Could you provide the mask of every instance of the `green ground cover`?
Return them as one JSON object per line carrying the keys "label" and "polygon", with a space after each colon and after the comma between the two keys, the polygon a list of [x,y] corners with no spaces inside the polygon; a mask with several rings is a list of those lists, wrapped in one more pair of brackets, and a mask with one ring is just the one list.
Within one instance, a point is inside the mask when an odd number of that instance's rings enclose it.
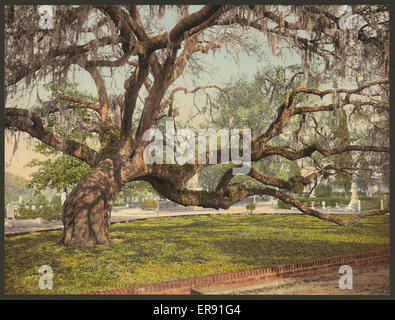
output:
{"label": "green ground cover", "polygon": [[[57,231],[5,238],[5,294],[75,294],[97,290],[123,287],[250,268],[255,268],[289,262],[354,252],[372,250],[389,246],[389,216],[370,217],[361,221],[359,225],[353,227],[339,226],[307,216],[293,215],[244,215],[203,216],[184,218],[170,218],[138,221],[112,225],[111,230],[113,241],[112,245],[89,248],[68,248],[54,244],[61,237],[61,232]],[[37,269],[42,265],[50,265],[53,270],[53,290],[40,290],[38,283],[41,275]]]}

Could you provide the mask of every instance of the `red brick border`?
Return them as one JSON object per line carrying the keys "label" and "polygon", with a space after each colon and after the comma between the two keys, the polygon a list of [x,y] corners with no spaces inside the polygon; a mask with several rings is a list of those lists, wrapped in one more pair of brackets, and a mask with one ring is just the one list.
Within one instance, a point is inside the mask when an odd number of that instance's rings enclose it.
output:
{"label": "red brick border", "polygon": [[149,294],[191,294],[191,290],[195,288],[221,284],[242,284],[258,282],[276,278],[309,276],[313,275],[337,272],[341,265],[349,265],[354,269],[375,265],[388,264],[390,250],[387,248],[371,251],[354,253],[303,261],[260,268],[235,271],[190,278],[181,279],[144,285],[113,289],[84,293],[90,295],[126,295]]}

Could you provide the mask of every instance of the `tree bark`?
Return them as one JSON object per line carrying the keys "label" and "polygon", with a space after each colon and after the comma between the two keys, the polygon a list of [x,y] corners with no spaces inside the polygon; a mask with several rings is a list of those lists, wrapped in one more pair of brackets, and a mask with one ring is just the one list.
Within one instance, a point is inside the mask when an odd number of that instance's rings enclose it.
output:
{"label": "tree bark", "polygon": [[118,195],[122,184],[120,173],[120,163],[111,159],[106,159],[84,177],[66,199],[62,211],[62,220],[64,227],[63,237],[59,242],[64,245],[91,246],[98,244],[109,244],[111,241],[109,228],[111,211],[113,203]]}

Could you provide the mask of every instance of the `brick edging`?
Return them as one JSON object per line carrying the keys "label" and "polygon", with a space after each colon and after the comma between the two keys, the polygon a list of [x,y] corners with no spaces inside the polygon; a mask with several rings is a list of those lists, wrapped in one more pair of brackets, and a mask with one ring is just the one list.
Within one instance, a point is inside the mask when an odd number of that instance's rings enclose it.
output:
{"label": "brick edging", "polygon": [[259,268],[242,270],[182,279],[168,281],[150,284],[113,289],[103,290],[85,293],[85,295],[127,295],[150,294],[191,294],[191,290],[194,288],[223,284],[243,284],[250,283],[278,278],[293,277],[301,277],[327,273],[338,272],[340,265],[349,265],[355,269],[368,266],[387,264],[389,263],[389,248],[378,250],[354,253],[302,261]]}

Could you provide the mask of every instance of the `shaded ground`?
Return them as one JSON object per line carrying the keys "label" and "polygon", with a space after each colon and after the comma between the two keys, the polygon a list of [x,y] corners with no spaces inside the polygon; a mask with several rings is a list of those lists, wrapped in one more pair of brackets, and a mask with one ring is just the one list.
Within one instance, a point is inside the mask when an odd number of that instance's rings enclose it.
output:
{"label": "shaded ground", "polygon": [[353,271],[353,289],[347,289],[343,290],[339,288],[339,284],[340,274],[332,274],[320,275],[297,279],[291,278],[270,281],[253,286],[228,289],[226,294],[249,295],[390,295],[390,269],[388,265],[383,266],[376,266],[363,269],[358,269]]}

